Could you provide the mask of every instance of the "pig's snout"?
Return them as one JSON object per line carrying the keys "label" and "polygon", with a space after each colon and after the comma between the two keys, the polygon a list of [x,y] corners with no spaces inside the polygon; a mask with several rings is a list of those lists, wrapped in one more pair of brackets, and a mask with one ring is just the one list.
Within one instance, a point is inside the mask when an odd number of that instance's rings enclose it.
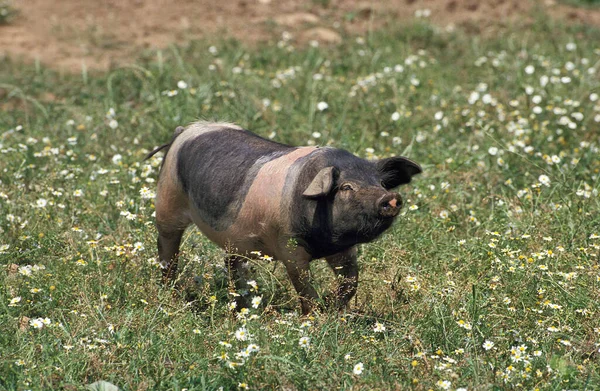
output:
{"label": "pig's snout", "polygon": [[383,217],[393,217],[397,216],[402,206],[402,200],[399,194],[395,193],[388,193],[378,200],[377,204],[378,208],[379,215]]}

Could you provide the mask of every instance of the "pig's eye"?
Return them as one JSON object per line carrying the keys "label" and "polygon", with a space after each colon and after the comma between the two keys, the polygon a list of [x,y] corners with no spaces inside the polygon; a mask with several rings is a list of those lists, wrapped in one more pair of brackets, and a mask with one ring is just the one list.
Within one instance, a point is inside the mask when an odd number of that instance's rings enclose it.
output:
{"label": "pig's eye", "polygon": [[342,191],[349,191],[353,190],[353,187],[349,184],[342,184],[339,189]]}

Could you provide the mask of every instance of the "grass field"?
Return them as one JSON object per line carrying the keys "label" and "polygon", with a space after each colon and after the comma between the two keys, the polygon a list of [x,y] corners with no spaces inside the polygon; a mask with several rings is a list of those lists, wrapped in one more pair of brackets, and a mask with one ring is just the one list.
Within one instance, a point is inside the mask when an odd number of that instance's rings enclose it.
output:
{"label": "grass field", "polygon": [[[514,27],[512,34],[486,38],[432,27],[424,23],[347,38],[336,48],[298,47],[285,35],[276,46],[248,47],[233,41],[214,39],[143,55],[136,63],[104,74],[63,75],[40,66],[25,66],[5,58],[0,62],[0,390],[78,389],[101,379],[127,390],[266,390],[315,390],[319,389],[388,390],[600,389],[600,96],[600,32],[591,28],[558,26],[541,15],[533,28]],[[334,145],[371,159],[401,154],[420,162],[425,172],[400,190],[407,202],[399,220],[381,239],[360,249],[360,289],[348,312],[300,317],[298,299],[281,265],[265,261],[253,262],[259,306],[239,315],[228,309],[231,298],[221,251],[193,229],[184,238],[180,290],[160,285],[153,220],[153,195],[161,156],[142,162],[149,149],[169,140],[175,127],[201,118],[231,121],[277,141],[299,145]],[[322,260],[311,265],[317,289],[324,293],[335,285],[333,277]]]}

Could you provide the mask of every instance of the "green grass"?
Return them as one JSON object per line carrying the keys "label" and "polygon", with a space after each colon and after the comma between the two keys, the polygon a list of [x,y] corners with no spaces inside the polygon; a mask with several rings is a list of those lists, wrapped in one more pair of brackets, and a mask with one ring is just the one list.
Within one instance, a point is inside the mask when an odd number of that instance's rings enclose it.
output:
{"label": "green grass", "polygon": [[571,5],[584,7],[593,8],[600,6],[600,0],[562,0],[563,3],[569,4]]}
{"label": "green grass", "polygon": [[8,24],[12,19],[18,13],[16,9],[12,6],[12,2],[10,1],[4,0],[0,0],[0,26],[4,24]]}
{"label": "green grass", "polygon": [[[102,379],[127,390],[227,390],[240,388],[302,390],[325,389],[598,389],[600,385],[599,147],[600,111],[600,31],[589,28],[560,26],[540,18],[540,24],[494,39],[443,32],[424,23],[372,33],[358,41],[349,35],[338,48],[298,48],[291,42],[254,48],[220,38],[144,54],[136,63],[104,74],[65,75],[3,59],[0,68],[0,358],[0,390],[76,389]],[[252,262],[262,305],[240,318],[226,308],[231,301],[221,251],[195,230],[190,230],[183,245],[181,291],[161,286],[156,257],[152,199],[141,195],[154,191],[160,157],[143,163],[146,152],[169,139],[175,127],[202,118],[232,121],[280,142],[330,144],[369,158],[403,154],[421,163],[425,172],[402,190],[407,205],[397,223],[379,240],[360,249],[360,288],[348,314],[326,313],[300,318],[298,301],[281,265],[260,261]],[[311,265],[319,292],[333,288],[333,277],[321,260]],[[252,338],[238,341],[235,332],[244,326]],[[241,357],[251,342],[261,349]],[[365,366],[361,374],[352,373],[358,362]],[[311,338],[307,348],[300,347],[301,337]],[[330,106],[323,112],[316,108],[321,100]]]}

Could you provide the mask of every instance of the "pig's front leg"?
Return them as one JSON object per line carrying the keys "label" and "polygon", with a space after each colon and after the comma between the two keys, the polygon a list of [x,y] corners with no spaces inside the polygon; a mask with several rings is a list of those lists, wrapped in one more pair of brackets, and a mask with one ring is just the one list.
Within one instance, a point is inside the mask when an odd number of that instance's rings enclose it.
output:
{"label": "pig's front leg", "polygon": [[358,279],[357,250],[356,246],[354,246],[344,251],[328,257],[326,257],[326,260],[338,279],[340,284],[337,289],[335,296],[335,301],[332,303],[340,310],[345,309],[349,301],[350,301],[357,291]]}
{"label": "pig's front leg", "polygon": [[296,261],[288,261],[284,262],[288,274],[294,287],[300,296],[302,311],[303,315],[310,313],[319,297],[316,291],[310,282],[310,275],[309,260],[300,260]]}

